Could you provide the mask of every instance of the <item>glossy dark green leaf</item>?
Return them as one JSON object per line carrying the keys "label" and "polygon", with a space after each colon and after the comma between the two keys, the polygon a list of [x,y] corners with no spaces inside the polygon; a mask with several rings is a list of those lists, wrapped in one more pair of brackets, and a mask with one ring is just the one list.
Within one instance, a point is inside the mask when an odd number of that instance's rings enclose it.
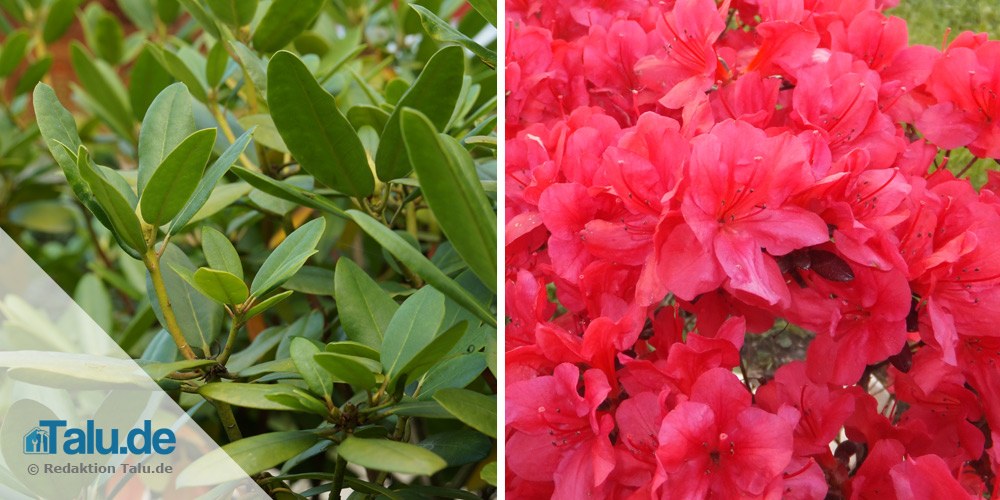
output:
{"label": "glossy dark green leaf", "polygon": [[147,184],[141,192],[140,207],[143,220],[158,227],[172,220],[182,209],[196,189],[212,152],[216,136],[216,128],[199,130],[186,138],[166,156],[150,177]]}
{"label": "glossy dark green leaf", "polygon": [[83,179],[88,185],[96,200],[108,218],[111,230],[130,248],[140,254],[144,253],[147,247],[139,220],[133,208],[126,199],[99,171],[90,159],[89,153],[82,146],[77,153],[77,168]]}
{"label": "glossy dark green leaf", "polygon": [[351,463],[371,469],[400,473],[424,475],[431,475],[447,466],[446,462],[439,456],[430,451],[415,445],[384,439],[364,439],[350,436],[337,449],[338,455]]}
{"label": "glossy dark green leaf", "polygon": [[210,268],[228,272],[241,280],[243,279],[243,269],[239,254],[230,240],[227,236],[215,229],[209,226],[205,226],[202,230],[202,249]]}
{"label": "glossy dark green leaf", "polygon": [[298,389],[294,389],[294,395],[280,394],[270,394],[265,397],[278,403],[291,407],[296,408],[300,411],[313,413],[324,416],[329,414],[329,410],[324,403],[320,401],[304,390]]}
{"label": "glossy dark green leaf", "polygon": [[444,317],[444,296],[432,287],[424,287],[406,300],[393,316],[387,327],[380,351],[382,364],[385,368],[386,375],[394,379],[418,354],[422,349],[432,342],[438,332]]}
{"label": "glossy dark green leaf", "polygon": [[459,46],[448,46],[438,51],[427,63],[417,79],[398,103],[381,135],[380,144],[375,161],[379,178],[385,181],[403,177],[412,169],[401,137],[400,122],[401,110],[408,107],[415,109],[425,114],[439,132],[444,129],[452,115],[461,91],[465,65],[464,52]]}
{"label": "glossy dark green leaf", "polygon": [[340,341],[327,344],[324,352],[346,355],[354,357],[362,357],[377,361],[380,357],[379,352],[375,349],[369,346],[353,341]]}
{"label": "glossy dark green leaf", "polygon": [[478,301],[468,292],[431,263],[427,258],[398,235],[365,213],[355,210],[349,210],[348,214],[366,233],[377,241],[385,249],[428,283],[474,314],[483,321],[492,326],[497,326],[496,318]]}
{"label": "glossy dark green leaf", "polygon": [[329,399],[334,381],[329,372],[321,367],[313,357],[322,351],[313,341],[302,337],[291,338],[290,347],[290,356],[299,372],[302,376],[311,391]]}
{"label": "glossy dark green leaf", "polygon": [[258,0],[207,0],[207,4],[217,18],[234,28],[238,28],[248,24],[253,19],[257,9]]}
{"label": "glossy dark green leaf", "polygon": [[197,290],[220,303],[234,305],[244,303],[249,296],[248,288],[242,280],[229,272],[206,268],[200,268],[193,275],[193,281]]}
{"label": "glossy dark green leaf", "polygon": [[469,0],[469,4],[488,22],[494,26],[498,26],[498,5],[496,0]]}
{"label": "glossy dark green leaf", "polygon": [[452,245],[482,282],[495,292],[497,275],[497,243],[496,216],[486,195],[476,177],[472,158],[453,138],[437,133],[432,123],[420,113],[409,109],[403,109],[401,119],[401,126],[406,147],[412,164],[421,182],[422,193]]}
{"label": "glossy dark green leaf", "polygon": [[316,252],[316,248],[325,228],[325,219],[317,218],[301,226],[286,237],[265,260],[253,281],[251,287],[251,295],[260,296],[279,286],[294,275],[305,263],[308,258]]}
{"label": "glossy dark green leaf", "polygon": [[317,443],[321,438],[312,431],[282,431],[262,434],[245,438],[229,443],[198,458],[184,469],[177,478],[177,485],[181,487],[211,485],[216,485],[223,481],[246,478],[233,477],[230,459],[238,464],[246,474],[253,475],[285,462]]}
{"label": "glossy dark green leaf", "polygon": [[313,175],[318,181],[339,191],[357,197],[369,196],[374,190],[374,180],[363,145],[353,128],[338,108],[332,95],[320,86],[302,61],[289,52],[282,51],[273,56],[268,66],[268,99],[272,118],[283,140],[303,169]]}
{"label": "glossy dark green leaf", "polygon": [[243,133],[233,144],[229,146],[207,170],[185,206],[173,220],[171,227],[171,232],[176,232],[181,229],[192,220],[209,201],[219,181],[238,159],[240,155],[251,141],[254,130],[250,129]]}
{"label": "glossy dark green leaf", "polygon": [[263,52],[274,52],[284,47],[313,23],[323,6],[323,0],[273,0],[254,32],[253,39],[254,48]]}
{"label": "glossy dark green leaf", "polygon": [[177,82],[162,90],[149,106],[142,123],[139,136],[138,158],[138,189],[141,194],[152,175],[168,155],[196,130],[192,110],[191,97],[184,83]]}
{"label": "glossy dark green leaf", "polygon": [[316,353],[314,357],[315,362],[330,374],[335,379],[349,384],[357,390],[362,391],[369,390],[376,385],[376,380],[372,371],[364,364],[358,361],[355,357],[351,356],[333,353]]}
{"label": "glossy dark green leaf", "polygon": [[133,128],[132,113],[127,91],[114,70],[105,63],[95,58],[79,42],[73,42],[70,51],[70,58],[72,66],[82,87],[87,94],[100,108],[100,112],[105,118],[111,128],[124,137],[131,138],[134,132]]}
{"label": "glossy dark green leaf", "polygon": [[[497,68],[497,53],[484,47],[455,28],[446,21],[437,16],[427,9],[412,2],[410,6],[419,16],[426,32],[434,39],[441,42],[450,42],[457,43],[472,52],[491,68]],[[494,8],[492,23],[496,21],[496,12]],[[489,3],[489,0],[480,0],[484,3]]]}
{"label": "glossy dark green leaf", "polygon": [[398,306],[386,292],[354,262],[345,257],[338,260],[334,275],[335,281],[335,294],[340,321],[348,338],[376,349],[380,348],[386,329]]}
{"label": "glossy dark green leaf", "polygon": [[434,400],[441,404],[446,410],[467,425],[493,438],[497,438],[497,396],[489,396],[476,392],[463,389],[443,389],[434,394]]}
{"label": "glossy dark green leaf", "polygon": [[0,78],[6,78],[17,68],[25,57],[30,39],[29,33],[22,29],[6,36],[0,52]]}

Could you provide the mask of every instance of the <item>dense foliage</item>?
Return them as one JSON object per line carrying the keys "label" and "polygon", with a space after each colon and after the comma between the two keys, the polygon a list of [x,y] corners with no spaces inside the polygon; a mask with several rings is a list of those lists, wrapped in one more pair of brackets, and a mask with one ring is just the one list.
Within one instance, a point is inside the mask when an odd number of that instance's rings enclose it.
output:
{"label": "dense foliage", "polygon": [[[2,225],[79,302],[269,493],[295,497],[352,491],[354,496],[478,498],[492,493],[496,480],[496,104],[495,7],[487,1],[398,3],[351,0],[162,0],[154,1],[0,0],[0,82],[6,83],[0,131]],[[176,485],[149,485],[153,488],[206,484],[197,461]]]}
{"label": "dense foliage", "polygon": [[[649,3],[624,0],[567,6],[559,2],[507,2],[506,119],[506,405],[506,493],[515,498],[961,498],[998,495],[1000,411],[1000,246],[1000,176],[990,169],[1000,155],[1000,42],[973,32],[959,33],[940,48],[908,44],[906,21],[881,12],[895,1],[680,0]],[[762,338],[780,339],[791,351],[801,339],[803,352],[777,367],[760,367]],[[954,166],[958,152],[971,159]]]}

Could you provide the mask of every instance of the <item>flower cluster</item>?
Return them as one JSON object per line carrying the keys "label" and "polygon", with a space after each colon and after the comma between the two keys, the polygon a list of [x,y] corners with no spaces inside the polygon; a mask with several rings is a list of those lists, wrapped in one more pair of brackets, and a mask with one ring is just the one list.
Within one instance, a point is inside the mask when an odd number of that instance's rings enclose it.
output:
{"label": "flower cluster", "polygon": [[[952,149],[965,148],[985,164],[1000,156],[1000,42],[964,32],[940,49],[909,44],[906,22],[883,13],[893,0],[578,0],[507,0],[506,125],[506,369],[507,493],[512,498],[905,498],[959,498],[1000,493],[995,476],[1000,467],[1000,286],[1000,175],[978,189],[964,176],[966,168],[947,168]],[[804,356],[760,377],[747,377],[745,338],[785,327],[811,337]]]}

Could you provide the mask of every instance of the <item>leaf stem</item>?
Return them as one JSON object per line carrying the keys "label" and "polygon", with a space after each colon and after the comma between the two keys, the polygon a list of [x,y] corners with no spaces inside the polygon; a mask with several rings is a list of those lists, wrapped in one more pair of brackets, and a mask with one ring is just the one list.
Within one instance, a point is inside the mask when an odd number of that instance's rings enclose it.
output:
{"label": "leaf stem", "polygon": [[243,316],[241,312],[232,318],[232,322],[226,342],[222,352],[217,360],[220,365],[225,366],[225,365],[233,350],[238,332],[243,322]]}
{"label": "leaf stem", "polygon": [[152,283],[166,324],[165,326],[181,353],[185,358],[190,360],[198,358],[187,342],[180,327],[171,305],[170,299],[167,293],[159,262],[159,256],[153,248],[149,248],[144,256],[143,260],[150,274]]}
{"label": "leaf stem", "polygon": [[211,401],[216,407],[221,422],[229,439],[230,443],[242,439],[242,435],[237,423],[230,404],[216,400]]}
{"label": "leaf stem", "polygon": [[330,497],[333,498],[341,498],[341,493],[344,483],[344,478],[347,462],[338,454],[336,461],[334,473],[333,486]]}
{"label": "leaf stem", "polygon": [[[218,123],[220,128],[230,144],[236,143],[236,137],[225,116],[220,105],[218,103],[212,102],[209,106],[213,115]],[[261,170],[251,162],[244,152],[241,152],[239,158],[241,163],[247,168],[256,172]]]}

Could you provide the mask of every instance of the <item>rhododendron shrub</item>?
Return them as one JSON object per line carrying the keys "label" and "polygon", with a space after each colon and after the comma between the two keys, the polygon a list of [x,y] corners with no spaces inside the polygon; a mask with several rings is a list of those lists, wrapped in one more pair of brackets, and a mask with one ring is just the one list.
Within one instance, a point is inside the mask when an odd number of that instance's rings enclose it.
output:
{"label": "rhododendron shrub", "polygon": [[[580,1],[508,0],[506,83],[506,489],[510,498],[956,498],[998,495],[1000,405],[1000,177],[993,172],[980,188],[966,177],[969,165],[947,165],[953,150],[964,148],[984,164],[1000,158],[1000,41],[965,32],[939,48],[909,44],[906,21],[884,14],[892,0],[748,0]],[[802,355],[774,369],[748,364],[755,336],[789,328],[803,333]]]}

